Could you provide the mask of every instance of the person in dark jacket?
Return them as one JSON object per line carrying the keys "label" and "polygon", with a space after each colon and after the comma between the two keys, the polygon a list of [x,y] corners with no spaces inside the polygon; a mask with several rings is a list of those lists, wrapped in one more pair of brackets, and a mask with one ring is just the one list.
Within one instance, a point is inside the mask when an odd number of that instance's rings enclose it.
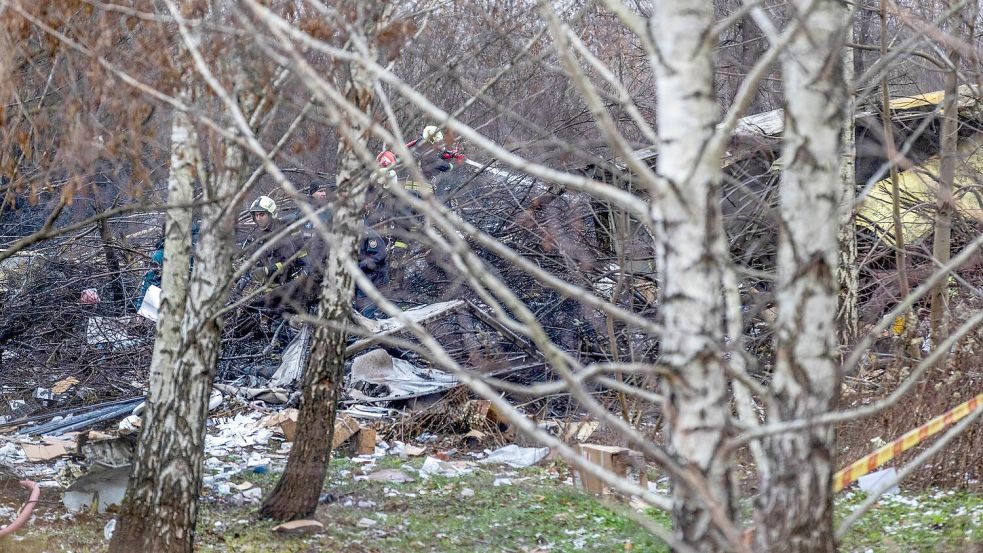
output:
{"label": "person in dark jacket", "polygon": [[[365,231],[359,242],[358,253],[358,262],[360,270],[365,274],[377,289],[382,290],[389,284],[389,270],[387,244],[386,240],[370,226],[366,226]],[[354,303],[355,310],[368,318],[374,318],[377,312],[377,307],[362,290],[357,288]]]}
{"label": "person in dark jacket", "polygon": [[251,304],[251,306],[271,311],[278,316],[288,304],[296,303],[289,300],[295,295],[297,286],[294,282],[304,273],[306,255],[298,238],[289,234],[283,233],[284,224],[276,218],[276,202],[271,198],[263,195],[250,205],[249,211],[256,226],[245,242],[243,256],[247,259],[260,252],[248,276],[253,283],[263,283],[274,288]]}
{"label": "person in dark jacket", "polygon": [[[318,229],[317,221],[308,220],[304,224],[300,233],[306,253],[306,262],[309,274],[316,277],[323,277],[324,267],[328,253],[328,246]],[[309,192],[311,206],[316,212],[318,221],[329,228],[332,222],[333,215],[328,202],[328,196],[334,189],[334,180],[328,181],[316,181],[310,185]]]}

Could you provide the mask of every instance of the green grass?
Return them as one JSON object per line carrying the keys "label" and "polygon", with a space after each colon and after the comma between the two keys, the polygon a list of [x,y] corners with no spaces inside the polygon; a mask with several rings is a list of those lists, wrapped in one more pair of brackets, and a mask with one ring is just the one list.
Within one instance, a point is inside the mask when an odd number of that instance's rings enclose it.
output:
{"label": "green grass", "polygon": [[[536,551],[663,552],[666,548],[625,514],[626,507],[605,504],[562,483],[568,472],[561,467],[527,469],[510,474],[512,485],[494,486],[496,471],[483,468],[460,478],[433,477],[424,481],[412,470],[405,470],[415,481],[401,484],[353,480],[361,467],[347,459],[334,461],[324,488],[338,498],[333,504],[320,506],[314,517],[325,525],[325,531],[310,536],[281,536],[272,532],[275,522],[257,519],[254,505],[239,505],[223,498],[203,500],[197,533],[197,551],[255,553],[275,551],[303,553],[336,550],[357,553],[380,552],[460,552],[483,551],[524,552]],[[843,542],[841,551],[886,553],[978,551],[983,541],[983,495],[938,492],[884,499],[857,524]],[[15,540],[0,541],[0,550],[32,553],[70,551],[106,551],[103,529],[111,514],[52,521],[37,519]],[[233,481],[249,480],[269,492],[278,475],[246,473]],[[842,494],[836,508],[840,518],[863,500],[862,493]],[[376,469],[420,467],[422,460],[403,461],[392,457],[379,460]],[[667,528],[671,522],[665,514],[649,511],[646,515]],[[369,529],[357,526],[363,517],[378,521]],[[52,497],[46,508],[52,513],[60,512]]]}
{"label": "green grass", "polygon": [[[983,547],[983,496],[974,494],[938,491],[915,495],[885,496],[854,525],[843,541],[842,551],[856,552],[891,553],[900,552],[909,553],[980,551]],[[837,512],[842,515],[861,503],[866,496],[861,492],[856,492],[842,497],[837,506]]]}

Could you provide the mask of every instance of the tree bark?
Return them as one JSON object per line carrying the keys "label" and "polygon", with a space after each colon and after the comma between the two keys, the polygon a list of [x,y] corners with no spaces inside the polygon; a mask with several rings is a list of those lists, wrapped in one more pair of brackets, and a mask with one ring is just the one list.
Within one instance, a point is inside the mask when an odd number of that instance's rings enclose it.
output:
{"label": "tree bark", "polygon": [[[786,119],[783,157],[787,159],[780,186],[780,227],[777,280],[776,363],[771,387],[774,394],[774,410],[768,413],[770,422],[811,417],[834,409],[841,377],[837,361],[836,310],[837,294],[836,281],[841,183],[839,174],[844,100],[843,49],[847,28],[842,4],[834,0],[794,0],[790,6],[803,21],[803,31],[792,40],[782,62],[786,93]],[[771,552],[835,552],[831,483],[834,467],[834,433],[829,426],[818,426],[766,437],[762,444],[770,469],[757,500],[757,550]]]}
{"label": "tree bark", "polygon": [[[845,110],[840,171],[840,178],[842,190],[840,239],[840,254],[839,269],[837,273],[840,295],[840,303],[837,320],[840,331],[840,343],[843,348],[849,347],[860,334],[859,323],[859,271],[856,226],[853,205],[856,195],[855,107],[853,85],[854,58],[858,55],[852,48],[845,48],[844,53],[844,85],[848,93]],[[851,7],[848,17],[849,22],[848,33],[852,34],[853,27],[852,22],[854,12]]]}
{"label": "tree bark", "polygon": [[[173,417],[175,410],[183,406],[184,399],[176,395],[177,361],[182,355],[183,345],[181,329],[185,316],[188,293],[192,214],[190,209],[169,209],[166,213],[166,229],[162,275],[162,298],[151,365],[148,400],[142,419],[142,431],[118,525],[110,544],[110,552],[121,553],[143,549],[157,551],[156,547],[146,548],[152,544],[162,551],[191,551],[180,544],[191,541],[183,534],[193,526],[181,520],[169,520],[166,528],[157,528],[164,520],[157,515],[161,494],[177,495],[179,500],[188,499],[189,490],[184,486],[163,490],[159,476],[172,468],[163,454],[171,449],[165,440],[167,436],[182,434],[177,425],[183,423],[180,417]],[[172,122],[171,143],[171,164],[168,185],[168,204],[173,205],[189,205],[193,197],[197,137],[193,123],[186,113],[176,111]],[[193,96],[188,85],[178,96],[185,102]]]}
{"label": "tree bark", "polygon": [[[221,343],[222,321],[219,315],[226,302],[232,273],[236,211],[231,203],[243,175],[245,152],[240,144],[224,139],[216,156],[222,157],[221,172],[202,183],[203,201],[200,238],[181,318],[169,322],[168,341],[162,344],[159,336],[155,348],[163,348],[158,370],[153,373],[132,475],[117,530],[109,547],[112,553],[138,551],[188,553],[192,551],[202,473],[205,427],[208,403]],[[191,201],[195,168],[201,167],[193,124],[184,113],[174,115],[183,131],[171,133],[183,155],[174,157],[187,203]],[[165,274],[181,272],[188,282],[189,254],[178,260],[168,259],[165,241]],[[244,111],[251,111],[256,106],[256,96],[244,91],[241,95]],[[190,252],[190,214],[182,227],[184,252]],[[180,336],[174,337],[174,327],[180,321]],[[190,88],[184,91],[185,99],[191,97]],[[168,280],[161,282],[167,290]]]}
{"label": "tree bark", "polygon": [[[658,88],[657,118],[661,142],[656,172],[665,185],[653,195],[653,218],[656,222],[656,252],[663,282],[662,314],[665,331],[661,344],[661,360],[679,376],[666,382],[668,445],[681,464],[697,470],[706,481],[709,495],[733,521],[732,476],[727,459],[719,452],[730,410],[723,355],[723,285],[721,260],[715,254],[714,244],[723,231],[719,204],[721,173],[718,153],[708,146],[720,114],[714,95],[712,53],[715,44],[709,32],[713,21],[712,3],[683,0],[659,1],[649,24],[659,53],[654,62]],[[676,483],[673,490],[673,514],[676,538],[698,551],[730,551],[732,547],[719,528],[712,523],[707,503],[686,485]]]}
{"label": "tree bark", "polygon": [[[936,209],[933,244],[933,255],[938,263],[945,264],[950,260],[952,224],[954,209],[954,184],[955,170],[958,159],[958,70],[960,63],[960,53],[953,47],[949,52],[950,66],[945,75],[944,96],[942,107],[941,144],[941,154],[936,202]],[[932,340],[937,344],[946,338],[948,323],[947,293],[948,283],[947,278],[934,287],[931,293],[930,327]]]}
{"label": "tree bark", "polygon": [[[318,319],[336,323],[318,326],[312,339],[312,352],[304,372],[302,394],[299,407],[297,434],[283,474],[272,492],[264,501],[260,509],[263,516],[279,520],[290,520],[309,516],[316,508],[330,460],[334,426],[343,377],[345,343],[347,335],[343,325],[349,316],[354,293],[353,278],[345,267],[345,260],[355,258],[362,229],[362,215],[371,171],[357,154],[358,145],[353,142],[359,139],[365,130],[361,124],[342,114],[340,123],[348,130],[339,134],[339,166],[337,194],[332,207],[333,216],[329,242],[330,247],[318,308]],[[364,113],[369,113],[373,98],[372,79],[361,68],[352,63],[350,77],[346,85],[346,99]],[[384,16],[379,3],[372,3],[370,22],[377,26]]]}
{"label": "tree bark", "polygon": [[[894,137],[893,119],[890,107],[890,98],[888,78],[886,69],[881,79],[882,124],[885,154],[889,164],[892,194],[892,212],[896,268],[899,278],[899,294],[901,298],[907,297],[910,289],[907,273],[907,260],[905,240],[901,215],[898,161],[898,152]],[[880,0],[880,33],[881,37],[880,52],[882,57],[887,56],[887,21],[886,0]],[[902,352],[902,346],[897,350]],[[907,341],[902,339],[902,343]]]}
{"label": "tree bark", "polygon": [[114,234],[108,219],[102,219],[97,225],[101,240],[108,271],[111,275],[116,275],[109,284],[113,299],[114,307],[121,310],[125,308],[125,295],[123,290],[121,273],[121,265],[118,251],[114,243],[115,239]]}

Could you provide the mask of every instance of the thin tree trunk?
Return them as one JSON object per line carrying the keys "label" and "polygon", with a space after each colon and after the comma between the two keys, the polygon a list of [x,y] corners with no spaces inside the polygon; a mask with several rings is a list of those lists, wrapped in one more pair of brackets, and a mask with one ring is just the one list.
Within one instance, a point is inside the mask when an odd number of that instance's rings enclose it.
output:
{"label": "thin tree trunk", "polygon": [[[856,196],[856,163],[853,77],[854,57],[858,54],[851,48],[846,48],[844,58],[845,87],[848,92],[843,129],[840,175],[842,191],[840,239],[840,262],[838,276],[840,295],[840,305],[838,313],[841,346],[848,347],[859,335],[859,272],[856,227],[853,206]],[[848,18],[851,22],[849,27],[851,35],[853,27],[852,22],[853,9]]]}
{"label": "thin tree trunk", "polygon": [[[656,3],[650,30],[660,54],[654,62],[659,94],[657,112],[661,142],[657,166],[659,176],[666,184],[653,203],[653,217],[656,222],[657,263],[662,272],[662,314],[665,330],[661,344],[661,360],[680,377],[666,382],[668,445],[681,464],[699,471],[706,480],[708,493],[733,520],[732,476],[728,460],[719,454],[730,410],[723,356],[723,284],[720,260],[715,255],[714,243],[723,231],[719,203],[721,171],[717,154],[707,147],[720,113],[714,96],[712,54],[714,44],[709,34],[713,21],[712,3],[683,0],[664,0]],[[677,484],[673,490],[673,514],[676,537],[698,551],[728,551],[732,547],[712,521],[706,502],[684,484]]]}
{"label": "thin tree trunk", "polygon": [[[953,48],[949,51],[949,61],[951,65],[945,76],[944,94],[941,133],[941,155],[937,196],[933,246],[933,255],[938,263],[945,264],[950,260],[952,223],[954,208],[954,182],[955,170],[958,159],[958,70],[960,63],[960,55],[957,49]],[[931,303],[930,324],[932,341],[937,344],[946,338],[948,327],[947,291],[948,283],[947,278],[935,286],[931,293]]]}
{"label": "thin tree trunk", "polygon": [[122,274],[119,254],[114,243],[114,234],[108,219],[102,219],[97,225],[101,240],[109,274],[115,275],[109,284],[113,298],[114,306],[118,309],[122,308],[125,296],[123,291],[121,275]]}
{"label": "thin tree trunk", "polygon": [[[298,431],[285,470],[273,491],[263,502],[260,511],[263,516],[279,520],[296,519],[310,515],[316,508],[329,464],[334,427],[343,376],[345,342],[348,337],[343,325],[348,318],[354,294],[353,279],[344,266],[345,261],[355,257],[362,228],[362,215],[371,169],[367,168],[357,154],[357,145],[351,142],[364,131],[361,125],[343,116],[341,123],[349,132],[340,133],[338,186],[336,199],[332,206],[331,244],[318,309],[318,319],[337,323],[318,326],[313,336],[312,353],[304,372],[303,387],[298,416]],[[372,80],[353,63],[352,74],[346,86],[346,99],[365,113],[370,111],[373,97]],[[377,21],[385,17],[377,11]],[[374,8],[381,9],[377,3]]]}
{"label": "thin tree trunk", "polygon": [[[795,0],[790,3],[796,18],[802,18],[804,30],[793,39],[782,63],[786,89],[785,166],[780,187],[780,227],[777,280],[776,361],[771,387],[775,398],[769,422],[811,417],[834,409],[841,377],[837,361],[836,313],[839,215],[841,184],[838,168],[840,160],[844,98],[842,49],[847,35],[843,4],[834,0]],[[835,552],[831,483],[835,456],[833,429],[825,425],[766,437],[761,444],[770,466],[757,500],[757,550],[771,552]]]}
{"label": "thin tree trunk", "polygon": [[[898,153],[894,138],[892,116],[890,106],[890,97],[886,69],[881,80],[882,117],[885,151],[889,166],[892,189],[892,214],[895,245],[895,260],[899,278],[899,287],[900,297],[904,298],[908,295],[910,288],[907,272],[907,260],[904,235],[900,209],[899,173],[897,163]],[[887,17],[885,0],[881,0],[880,6],[881,56],[887,56]]]}

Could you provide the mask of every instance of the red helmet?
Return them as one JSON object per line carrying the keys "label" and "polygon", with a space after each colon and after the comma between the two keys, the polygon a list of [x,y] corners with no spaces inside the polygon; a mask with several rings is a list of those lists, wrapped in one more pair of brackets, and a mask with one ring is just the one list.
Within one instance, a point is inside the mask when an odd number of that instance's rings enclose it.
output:
{"label": "red helmet", "polygon": [[382,152],[377,156],[376,160],[380,167],[385,168],[395,164],[397,160],[395,154],[392,152],[387,150]]}

